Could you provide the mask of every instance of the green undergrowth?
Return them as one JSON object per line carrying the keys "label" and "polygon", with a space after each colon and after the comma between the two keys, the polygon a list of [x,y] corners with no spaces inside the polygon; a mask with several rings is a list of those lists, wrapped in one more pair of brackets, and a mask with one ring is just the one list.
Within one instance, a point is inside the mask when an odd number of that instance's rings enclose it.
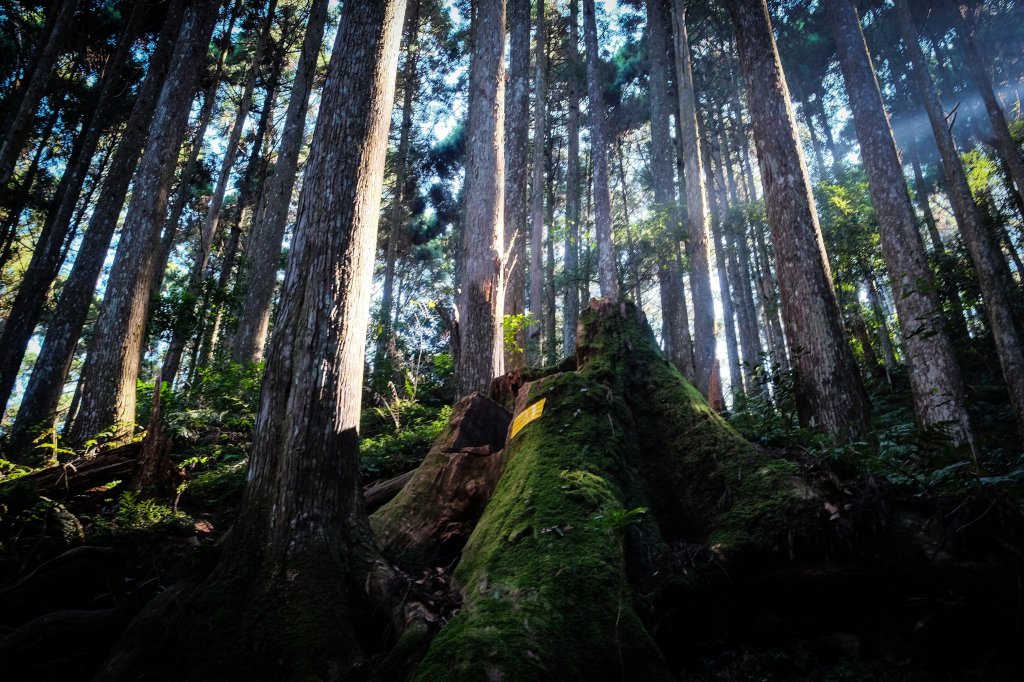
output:
{"label": "green undergrowth", "polygon": [[451,414],[451,406],[435,408],[413,400],[405,399],[364,410],[362,415],[360,447],[361,469],[365,481],[392,478],[418,466],[434,441],[446,427]]}

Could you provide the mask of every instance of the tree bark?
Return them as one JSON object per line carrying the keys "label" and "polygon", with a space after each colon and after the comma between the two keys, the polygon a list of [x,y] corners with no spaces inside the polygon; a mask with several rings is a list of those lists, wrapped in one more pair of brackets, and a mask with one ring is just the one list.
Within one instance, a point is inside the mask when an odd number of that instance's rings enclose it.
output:
{"label": "tree bark", "polygon": [[546,25],[543,0],[537,0],[537,11],[534,60],[534,127],[531,158],[532,168],[530,203],[530,312],[534,322],[528,333],[532,363],[542,365],[541,334],[545,327],[543,254],[544,242],[544,193],[545,139],[547,134],[546,35]]}
{"label": "tree bark", "polygon": [[765,0],[729,0],[728,4],[737,32],[737,45],[748,96],[765,193],[765,201],[776,257],[787,339],[794,352],[793,362],[797,372],[796,406],[803,426],[818,425],[840,441],[858,440],[869,432],[869,403],[852,351],[847,343],[829,269],[786,84],[780,64]]}
{"label": "tree bark", "polygon": [[610,186],[606,131],[606,108],[603,97],[599,69],[599,58],[595,5],[594,0],[583,0],[584,30],[591,138],[591,160],[593,171],[594,219],[598,257],[598,271],[601,296],[613,301],[619,301],[620,290],[612,232]]}
{"label": "tree bark", "polygon": [[116,51],[102,76],[88,112],[85,116],[61,175],[29,263],[23,275],[0,338],[0,412],[7,405],[29,342],[44,310],[51,288],[66,254],[66,247],[74,235],[77,225],[74,216],[96,152],[102,137],[119,117],[117,103],[127,88],[125,80],[131,50],[138,35],[144,14],[141,6],[136,6],[123,27]]}
{"label": "tree bark", "polygon": [[[504,316],[524,314],[526,309],[526,269],[527,255],[526,244],[528,201],[528,178],[527,151],[529,140],[529,118],[530,12],[530,0],[508,0],[508,22],[510,34],[508,86],[506,91],[505,146],[505,218],[504,237],[506,253],[505,270],[505,295]],[[505,366],[510,370],[525,367],[527,360],[527,334],[525,328],[516,332],[514,346],[505,347]]]}
{"label": "tree bark", "polygon": [[947,189],[957,223],[971,257],[980,286],[989,327],[993,337],[1019,433],[1024,439],[1024,349],[1016,329],[1006,285],[1010,277],[1006,264],[984,228],[978,207],[971,194],[966,175],[918,41],[918,36],[906,0],[895,0],[901,30],[916,82],[932,127],[944,169]]}
{"label": "tree bark", "polygon": [[580,308],[580,270],[579,255],[580,233],[580,205],[579,94],[580,70],[578,44],[578,0],[569,0],[570,21],[567,54],[567,124],[566,233],[564,245],[563,338],[563,357],[571,354],[575,347],[576,329]]}
{"label": "tree bark", "polygon": [[878,218],[883,252],[889,272],[908,370],[915,411],[920,424],[926,427],[948,429],[953,443],[959,445],[972,442],[973,438],[964,400],[966,391],[948,333],[942,319],[940,305],[902,170],[902,166],[856,8],[850,0],[835,0],[828,5],[828,19],[837,49],[875,211]]}
{"label": "tree bark", "polygon": [[17,458],[27,453],[37,427],[47,428],[53,424],[58,406],[103,265],[131,179],[145,143],[158,98],[164,82],[182,19],[184,1],[176,0],[169,7],[158,43],[149,59],[146,76],[114,155],[71,271],[63,287],[19,408],[8,445],[9,452]]}
{"label": "tree bark", "polygon": [[[244,126],[249,116],[258,74],[263,65],[263,57],[274,21],[277,4],[276,0],[270,0],[259,34],[243,89],[227,139],[214,191],[209,200],[203,224],[192,259],[184,300],[186,307],[193,301],[198,301],[203,280],[215,240],[219,230],[222,208],[232,170],[238,153]],[[186,336],[195,336],[198,310],[193,307],[185,310],[172,331],[172,338],[164,360],[161,375],[168,384],[173,385],[179,369]],[[155,279],[163,279],[163,272],[154,272]],[[156,263],[157,268],[167,264]]]}
{"label": "tree bark", "polygon": [[708,223],[707,196],[702,168],[701,145],[698,132],[692,72],[686,28],[686,8],[683,0],[674,0],[672,13],[675,41],[676,82],[679,100],[680,141],[685,169],[686,202],[687,250],[690,272],[690,289],[694,312],[693,325],[694,384],[703,395],[707,396],[712,367],[715,359],[714,309],[711,287],[708,245]]}
{"label": "tree bark", "polygon": [[[671,42],[671,18],[667,14],[667,5],[661,0],[646,0],[648,23],[648,46],[650,62],[651,144],[651,170],[654,181],[654,211],[663,224],[663,236],[674,248],[677,241],[679,208],[676,201],[674,149],[671,133],[673,107],[669,89]],[[677,285],[681,278],[677,267],[673,268],[676,259],[670,255],[659,258],[658,273],[663,325],[662,333],[669,356],[681,371],[692,377],[692,355],[684,338],[685,313],[678,309],[686,303]]]}
{"label": "tree bark", "polygon": [[[238,520],[214,572],[187,602],[185,617],[177,621],[168,642],[149,642],[144,627],[121,643],[132,658],[113,656],[103,675],[115,679],[133,679],[137,667],[151,666],[148,648],[170,646],[181,653],[174,675],[206,680],[245,677],[300,679],[342,677],[365,656],[356,634],[367,593],[377,595],[378,554],[364,509],[358,469],[358,431],[367,324],[382,184],[405,0],[384,0],[373,3],[344,3],[309,156],[278,319],[270,345],[246,489]],[[192,638],[197,623],[238,633],[208,646],[176,646]],[[266,599],[273,599],[274,609],[265,609]]]}
{"label": "tree bark", "polygon": [[488,389],[491,379],[503,373],[504,354],[502,328],[503,293],[504,159],[503,155],[505,0],[481,0],[477,6],[476,22],[473,27],[473,45],[469,81],[469,106],[466,143],[465,204],[460,264],[461,268],[458,304],[461,354],[457,371],[459,396]]}
{"label": "tree bark", "polygon": [[135,387],[148,310],[155,246],[158,241],[169,188],[186,128],[195,89],[217,16],[217,4],[191,3],[184,18],[181,32],[169,70],[176,78],[167,80],[159,98],[146,147],[134,181],[134,189],[107,286],[103,304],[82,373],[86,386],[70,436],[71,443],[81,443],[108,426],[133,422],[135,415]]}
{"label": "tree bark", "polygon": [[302,146],[308,103],[327,19],[329,0],[313,0],[285,117],[279,153],[271,176],[255,213],[246,251],[251,263],[246,281],[246,292],[238,317],[237,331],[232,350],[232,360],[246,364],[260,362],[269,326],[270,314],[288,213],[297,172],[298,159]]}
{"label": "tree bark", "polygon": [[420,1],[414,0],[407,5],[404,30],[405,60],[402,69],[402,116],[400,124],[392,204],[388,216],[388,240],[386,246],[379,323],[379,331],[376,335],[373,369],[373,391],[382,393],[394,375],[394,369],[391,360],[395,346],[395,336],[393,328],[395,275],[401,231],[406,217],[406,202],[413,187],[413,181],[409,176],[409,158],[413,121],[413,107],[419,85],[417,69],[419,54]]}

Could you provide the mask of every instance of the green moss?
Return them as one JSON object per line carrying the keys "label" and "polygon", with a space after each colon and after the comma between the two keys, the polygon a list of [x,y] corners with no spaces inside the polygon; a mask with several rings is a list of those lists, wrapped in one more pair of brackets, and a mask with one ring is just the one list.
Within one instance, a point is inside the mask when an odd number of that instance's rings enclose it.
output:
{"label": "green moss", "polygon": [[533,385],[529,402],[548,398],[543,416],[525,427],[507,448],[508,466],[488,507],[467,545],[454,577],[466,596],[463,608],[435,640],[415,679],[473,680],[496,677],[506,680],[565,679],[603,679],[610,670],[622,672],[627,679],[665,679],[664,662],[636,615],[626,573],[621,536],[601,525],[601,516],[625,512],[627,501],[635,493],[624,461],[632,446],[627,425],[632,421],[627,408],[602,385],[576,374],[560,374]]}

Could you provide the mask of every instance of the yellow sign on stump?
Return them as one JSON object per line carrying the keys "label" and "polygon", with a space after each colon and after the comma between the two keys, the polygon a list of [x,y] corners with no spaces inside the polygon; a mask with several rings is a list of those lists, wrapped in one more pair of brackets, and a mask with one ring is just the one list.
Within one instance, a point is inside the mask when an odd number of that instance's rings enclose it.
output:
{"label": "yellow sign on stump", "polygon": [[537,419],[542,415],[546,399],[546,397],[536,402],[525,409],[513,420],[510,440],[516,436],[527,424]]}

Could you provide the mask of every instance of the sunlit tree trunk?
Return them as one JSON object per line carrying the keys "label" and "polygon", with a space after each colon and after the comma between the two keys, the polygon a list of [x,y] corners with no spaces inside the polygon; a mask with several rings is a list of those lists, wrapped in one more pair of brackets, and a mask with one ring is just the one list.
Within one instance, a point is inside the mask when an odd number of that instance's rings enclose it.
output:
{"label": "sunlit tree trunk", "polygon": [[686,7],[683,0],[674,0],[672,13],[675,41],[676,82],[679,100],[680,140],[685,167],[687,247],[691,298],[693,303],[693,330],[694,384],[703,395],[707,396],[712,367],[715,359],[714,308],[711,287],[708,242],[708,222],[707,197],[702,166],[701,147],[697,125],[696,110],[686,25]]}
{"label": "sunlit tree trunk", "polygon": [[606,109],[603,97],[599,69],[599,53],[594,0],[583,0],[584,30],[591,138],[591,155],[593,171],[594,214],[598,262],[598,273],[601,296],[614,301],[619,301],[620,291],[614,245],[612,236],[610,183],[606,130]]}
{"label": "sunlit tree trunk", "polygon": [[505,0],[481,0],[477,3],[469,81],[469,106],[466,138],[465,204],[460,264],[460,291],[458,297],[459,330],[461,351],[457,368],[457,381],[460,396],[488,389],[491,380],[503,372],[504,351],[502,331],[503,285],[502,281],[504,185],[504,155],[503,151],[505,8]]}
{"label": "sunlit tree trunk", "polygon": [[293,81],[276,162],[254,215],[252,227],[247,243],[246,254],[251,263],[245,281],[245,294],[238,317],[237,330],[232,347],[232,360],[245,364],[260,362],[267,334],[282,245],[303,142],[308,103],[328,15],[329,0],[313,0]]}
{"label": "sunlit tree trunk", "polygon": [[169,70],[175,77],[167,80],[158,101],[149,136],[133,185],[133,192],[101,309],[82,374],[85,385],[78,414],[72,428],[71,441],[80,443],[103,429],[116,423],[134,422],[136,383],[148,309],[155,247],[158,241],[170,185],[187,125],[195,89],[202,71],[218,8],[215,3],[194,2],[187,9],[181,32]]}
{"label": "sunlit tree trunk", "polygon": [[860,25],[858,13],[851,0],[834,0],[828,4],[827,14],[838,53],[874,207],[879,223],[882,247],[890,277],[917,418],[923,426],[948,428],[954,444],[970,443],[973,439],[964,401],[966,391],[948,333],[942,320],[940,305],[911,202],[889,120]]}
{"label": "sunlit tree trunk", "polygon": [[[530,0],[508,0],[508,22],[510,34],[508,87],[506,93],[505,146],[505,217],[504,238],[507,255],[505,263],[505,296],[504,315],[522,315],[525,311],[525,290],[528,181],[527,151],[529,139],[529,94],[530,36]],[[517,330],[515,345],[505,348],[505,363],[508,370],[526,365],[526,330]]]}
{"label": "sunlit tree trunk", "polygon": [[127,192],[131,178],[145,143],[149,127],[164,80],[182,18],[184,1],[177,0],[170,5],[158,43],[148,62],[146,76],[110,164],[100,195],[95,205],[72,269],[63,287],[19,408],[8,445],[10,453],[18,455],[27,451],[37,426],[50,427],[53,423],[57,409],[102,268]]}
{"label": "sunlit tree trunk", "polygon": [[793,353],[792,362],[796,370],[796,407],[802,424],[819,426],[839,440],[857,440],[869,432],[869,403],[852,351],[848,345],[832,284],[806,168],[798,140],[788,90],[780,64],[765,0],[728,0],[728,4],[737,32],[737,47],[748,96],[778,272],[786,334]]}
{"label": "sunlit tree trunk", "polygon": [[984,227],[978,207],[972,197],[966,175],[918,40],[918,36],[906,0],[896,0],[896,7],[902,33],[916,82],[932,127],[944,169],[947,189],[956,221],[974,265],[982,293],[987,320],[994,339],[1003,375],[1019,432],[1024,436],[1024,349],[1016,329],[1006,285],[1010,278],[1006,264]]}

